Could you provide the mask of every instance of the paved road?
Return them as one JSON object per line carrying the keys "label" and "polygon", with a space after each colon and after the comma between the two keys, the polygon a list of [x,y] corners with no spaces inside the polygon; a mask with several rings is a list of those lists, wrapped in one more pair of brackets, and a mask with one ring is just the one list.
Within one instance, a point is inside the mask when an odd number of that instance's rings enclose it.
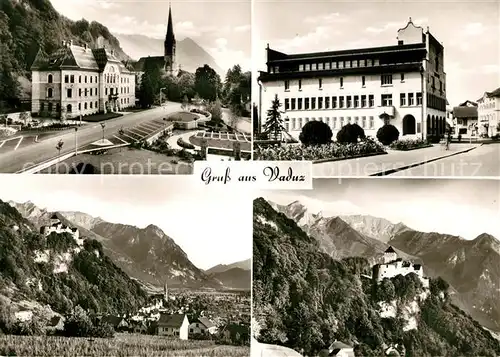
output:
{"label": "paved road", "polygon": [[443,176],[466,177],[476,177],[481,176],[500,177],[500,143],[494,143],[481,146],[469,152],[442,159],[437,161],[394,173],[389,176],[419,176],[423,177],[430,176]]}
{"label": "paved road", "polygon": [[[75,150],[75,131],[65,132],[58,136],[49,138],[38,143],[17,149],[18,150],[0,154],[0,173],[14,173],[25,168],[57,156],[56,146],[60,139],[64,144],[61,154],[68,153]],[[118,118],[105,121],[106,126],[104,132],[105,137],[116,135],[120,128],[127,128],[139,125],[143,122],[155,119],[160,119],[173,112],[180,110],[181,103],[168,103],[166,106],[135,113],[128,114]],[[102,129],[100,123],[88,125],[78,130],[77,134],[78,148],[96,141],[102,138]]]}

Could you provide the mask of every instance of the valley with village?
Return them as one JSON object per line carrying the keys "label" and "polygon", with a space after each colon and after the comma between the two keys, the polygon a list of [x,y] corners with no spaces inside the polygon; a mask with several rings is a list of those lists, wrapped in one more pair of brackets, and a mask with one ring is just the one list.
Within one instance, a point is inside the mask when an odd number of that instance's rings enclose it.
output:
{"label": "valley with village", "polygon": [[[180,22],[174,23],[176,8],[164,2],[164,27],[161,40],[140,35],[114,34],[100,22],[85,19],[71,20],[57,10],[49,0],[6,0],[0,4],[0,68],[3,84],[0,88],[0,173],[74,174],[191,174],[194,160],[249,160],[251,151],[250,89],[251,85],[251,72],[240,63],[220,67],[210,53],[190,37],[176,38],[176,27]],[[249,26],[242,24],[234,31],[250,41]],[[135,58],[130,57],[121,46],[119,36]]]}
{"label": "valley with village", "polygon": [[[415,230],[402,223],[393,223],[383,218],[360,214],[331,216],[324,213],[310,210],[306,200],[298,200],[285,204],[260,197],[254,201],[252,356],[338,356],[347,357],[364,356],[485,356],[496,357],[500,355],[500,316],[498,292],[499,284],[500,241],[486,232],[470,240],[449,234]],[[328,202],[322,202],[318,207],[328,207]],[[329,192],[336,185],[329,184]]]}
{"label": "valley with village", "polygon": [[198,269],[177,244],[160,229],[153,225],[142,228],[107,222],[80,212],[49,212],[29,202],[21,203],[0,201],[0,329],[0,356],[153,356],[248,356],[250,352],[250,259],[227,265],[221,264],[207,270]]}

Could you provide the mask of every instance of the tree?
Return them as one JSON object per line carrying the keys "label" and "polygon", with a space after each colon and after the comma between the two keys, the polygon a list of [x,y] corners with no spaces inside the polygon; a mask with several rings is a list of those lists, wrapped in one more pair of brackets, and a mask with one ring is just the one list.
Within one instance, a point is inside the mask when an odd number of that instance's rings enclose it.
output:
{"label": "tree", "polygon": [[66,320],[64,328],[64,334],[69,337],[85,337],[90,336],[93,328],[92,322],[84,309],[77,305],[70,315]]}
{"label": "tree", "polygon": [[195,89],[195,75],[191,73],[182,71],[178,78],[177,79],[178,88],[180,97],[187,97],[188,99],[192,99],[195,95],[196,94]]}
{"label": "tree", "polygon": [[214,101],[218,98],[221,85],[220,82],[220,76],[209,66],[205,64],[203,67],[199,67],[196,71],[195,76],[195,90],[199,95],[202,98],[210,101]]}
{"label": "tree", "polygon": [[256,104],[254,102],[253,107],[253,114],[252,112],[253,119],[252,117],[253,123],[253,131],[254,135],[258,134],[260,131],[260,125],[258,115],[258,108]]}
{"label": "tree", "polygon": [[399,131],[394,125],[388,124],[383,126],[377,131],[377,139],[384,145],[389,145],[393,142],[399,139]]}
{"label": "tree", "polygon": [[325,123],[321,121],[310,121],[304,125],[300,134],[299,139],[303,145],[321,145],[326,144],[330,142],[333,134],[329,126]]}
{"label": "tree", "polygon": [[337,141],[340,143],[345,144],[350,143],[354,143],[354,144],[358,142],[358,139],[365,139],[366,137],[363,129],[357,124],[348,124],[344,126],[343,126],[339,132],[337,134]]}
{"label": "tree", "polygon": [[222,109],[220,101],[216,101],[208,104],[206,109],[212,116],[211,121],[217,123],[222,123]]}
{"label": "tree", "polygon": [[281,135],[283,128],[283,120],[280,115],[283,113],[280,109],[282,105],[279,100],[277,93],[274,99],[272,102],[271,107],[267,112],[267,116],[264,128],[266,133],[273,136],[275,140],[281,139]]}
{"label": "tree", "polygon": [[189,101],[187,96],[185,95],[184,94],[183,100],[181,105],[181,109],[184,110],[188,110],[189,108]]}
{"label": "tree", "polygon": [[140,87],[139,101],[140,105],[144,108],[149,108],[154,102],[156,97],[159,93],[161,86],[161,72],[160,68],[157,63],[150,59],[146,59],[144,66],[144,73],[142,76]]}

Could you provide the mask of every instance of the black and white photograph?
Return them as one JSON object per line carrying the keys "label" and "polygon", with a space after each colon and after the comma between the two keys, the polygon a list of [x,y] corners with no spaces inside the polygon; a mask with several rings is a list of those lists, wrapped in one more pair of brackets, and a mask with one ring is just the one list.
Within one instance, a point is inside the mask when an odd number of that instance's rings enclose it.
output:
{"label": "black and white photograph", "polygon": [[450,1],[432,2],[400,1],[335,1],[309,2],[277,0],[273,1],[255,0],[252,48],[255,80],[252,84],[254,107],[254,160],[313,160],[315,177],[405,176],[410,177],[500,177],[500,54],[500,8],[497,1],[481,2]]}
{"label": "black and white photograph", "polygon": [[254,201],[253,225],[253,272],[252,355],[283,356],[341,356],[345,357],[390,356],[420,357],[425,356],[500,356],[500,228],[498,224],[500,188],[498,180],[430,179],[314,179],[314,189],[305,191],[261,191]]}
{"label": "black and white photograph", "polygon": [[204,190],[202,186],[188,183],[183,176],[151,176],[146,179],[134,176],[75,177],[69,181],[65,175],[30,175],[26,176],[2,175],[0,183],[0,356],[193,356],[249,356],[250,352],[252,201],[237,193],[226,197],[218,190]]}
{"label": "black and white photograph", "polygon": [[0,173],[82,174],[192,174],[194,160],[249,160],[251,156],[251,1],[223,2],[214,0],[172,1],[139,0],[133,1],[84,0],[1,0],[0,9]]}

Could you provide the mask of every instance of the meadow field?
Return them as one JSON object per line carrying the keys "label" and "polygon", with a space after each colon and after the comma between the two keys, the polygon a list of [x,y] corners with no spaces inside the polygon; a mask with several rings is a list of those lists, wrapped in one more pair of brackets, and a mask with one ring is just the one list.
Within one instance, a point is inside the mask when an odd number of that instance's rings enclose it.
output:
{"label": "meadow field", "polygon": [[68,356],[112,356],[116,357],[127,356],[169,356],[196,357],[200,356],[215,357],[246,357],[250,355],[250,347],[218,345],[211,341],[204,341],[190,340],[184,341],[157,336],[134,334],[118,334],[113,338],[106,339],[102,338],[72,338],[49,336],[26,336],[0,335],[0,356]]}

